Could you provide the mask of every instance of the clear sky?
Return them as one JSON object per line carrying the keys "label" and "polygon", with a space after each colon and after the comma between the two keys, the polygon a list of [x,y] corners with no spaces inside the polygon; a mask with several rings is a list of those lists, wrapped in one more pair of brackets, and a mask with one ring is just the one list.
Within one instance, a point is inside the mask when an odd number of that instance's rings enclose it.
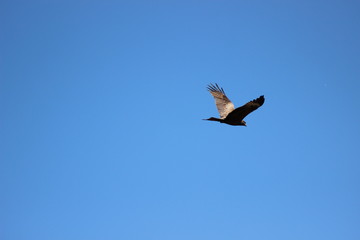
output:
{"label": "clear sky", "polygon": [[[360,240],[360,99],[360,1],[343,0],[265,1],[258,0],[120,1],[82,1],[78,0],[44,1],[18,1],[2,0],[0,6],[0,240],[113,240],[200,240],[290,240]],[[237,107],[261,95],[265,95],[265,104],[246,118],[248,127],[235,127],[201,119],[218,116],[213,99],[206,89],[208,83],[219,83]]]}

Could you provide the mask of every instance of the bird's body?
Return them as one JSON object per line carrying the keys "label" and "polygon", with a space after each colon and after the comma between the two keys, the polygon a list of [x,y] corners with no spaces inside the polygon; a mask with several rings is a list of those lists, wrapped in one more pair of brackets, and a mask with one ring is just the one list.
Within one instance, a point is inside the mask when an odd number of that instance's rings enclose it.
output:
{"label": "bird's body", "polygon": [[212,117],[208,119],[203,120],[215,121],[219,121],[218,122],[236,126],[246,126],[246,122],[243,119],[249,114],[254,111],[258,108],[263,105],[265,99],[263,95],[258,98],[251,101],[240,107],[235,109],[233,104],[227,97],[223,89],[216,84],[214,85],[212,84],[208,86],[208,90],[212,95],[214,97],[217,108],[221,118]]}

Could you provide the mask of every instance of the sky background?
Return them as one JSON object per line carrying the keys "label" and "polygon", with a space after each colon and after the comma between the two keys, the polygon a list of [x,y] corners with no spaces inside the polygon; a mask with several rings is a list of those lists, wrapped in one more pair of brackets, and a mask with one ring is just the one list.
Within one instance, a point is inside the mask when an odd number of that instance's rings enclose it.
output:
{"label": "sky background", "polygon": [[[217,0],[165,1],[18,1],[2,0],[0,7],[0,240],[110,240],[114,239],[179,240],[239,240],[319,240],[360,240],[360,99],[360,2],[348,0],[263,1],[259,0],[221,1]],[[235,127],[201,119],[218,116],[213,97],[205,90],[208,83],[218,83],[237,107],[263,94],[266,99],[265,104],[246,118],[248,127]]]}

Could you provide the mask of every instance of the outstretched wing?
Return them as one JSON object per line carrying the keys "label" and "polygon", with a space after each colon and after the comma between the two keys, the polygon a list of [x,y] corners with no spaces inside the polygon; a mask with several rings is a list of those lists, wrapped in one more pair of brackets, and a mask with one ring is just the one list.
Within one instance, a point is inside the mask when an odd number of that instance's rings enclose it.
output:
{"label": "outstretched wing", "polygon": [[207,88],[208,90],[214,98],[215,100],[216,106],[220,115],[220,118],[223,119],[231,112],[234,110],[234,106],[232,102],[229,100],[225,94],[224,90],[217,85],[210,84]]}
{"label": "outstretched wing", "polygon": [[243,120],[247,115],[254,111],[261,106],[262,106],[265,100],[264,96],[263,95],[258,98],[253,100],[238,108],[237,108],[228,115],[227,118],[231,119],[235,119],[239,121]]}

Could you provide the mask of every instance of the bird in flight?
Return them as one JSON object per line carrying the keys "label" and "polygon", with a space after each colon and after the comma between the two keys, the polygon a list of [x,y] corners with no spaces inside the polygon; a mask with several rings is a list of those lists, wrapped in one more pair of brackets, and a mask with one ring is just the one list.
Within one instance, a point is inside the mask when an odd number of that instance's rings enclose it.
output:
{"label": "bird in flight", "polygon": [[251,101],[242,106],[235,109],[233,104],[227,97],[223,89],[216,84],[210,84],[207,88],[215,100],[216,106],[221,117],[219,118],[212,117],[204,120],[214,121],[218,121],[218,122],[236,126],[246,126],[246,122],[243,119],[249,114],[254,111],[258,108],[263,105],[265,99],[263,95],[258,98]]}

